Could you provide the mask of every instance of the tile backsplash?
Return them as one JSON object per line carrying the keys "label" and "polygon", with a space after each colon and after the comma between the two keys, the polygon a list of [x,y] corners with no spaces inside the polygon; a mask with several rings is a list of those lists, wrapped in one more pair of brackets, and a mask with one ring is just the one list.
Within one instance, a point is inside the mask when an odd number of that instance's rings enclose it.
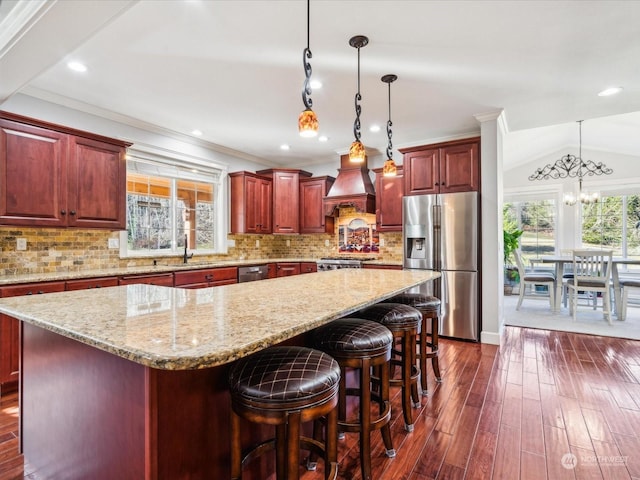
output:
{"label": "tile backsplash", "polygon": [[[99,230],[89,230],[13,227],[0,227],[0,275],[39,273],[48,273],[122,267],[150,264],[154,258],[120,258],[118,249],[108,249],[109,238],[119,238],[119,233]],[[197,255],[198,261],[207,260],[217,261],[222,260],[284,258],[307,258],[311,259],[338,255],[337,234],[289,235],[231,235],[227,238],[235,241],[235,246],[228,249],[228,253],[224,255]],[[400,232],[380,233],[380,241],[385,244],[375,256],[381,260],[397,263],[402,261],[402,236]],[[154,257],[159,261],[169,264],[178,264],[182,262],[182,257],[177,255],[162,257]],[[17,251],[17,239],[26,239],[26,251]],[[259,247],[255,246],[259,239]]]}

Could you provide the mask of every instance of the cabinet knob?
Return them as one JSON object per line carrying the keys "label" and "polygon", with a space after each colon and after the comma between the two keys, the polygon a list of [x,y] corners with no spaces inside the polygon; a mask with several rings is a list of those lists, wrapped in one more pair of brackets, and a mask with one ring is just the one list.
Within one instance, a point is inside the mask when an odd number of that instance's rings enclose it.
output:
{"label": "cabinet knob", "polygon": [[439,186],[440,185],[439,182],[435,182],[435,186]]}
{"label": "cabinet knob", "polygon": [[66,215],[66,210],[61,210],[61,215]]}
{"label": "cabinet knob", "polygon": [[75,210],[71,210],[69,213],[71,214],[69,215],[75,215],[76,213],[76,211]]}

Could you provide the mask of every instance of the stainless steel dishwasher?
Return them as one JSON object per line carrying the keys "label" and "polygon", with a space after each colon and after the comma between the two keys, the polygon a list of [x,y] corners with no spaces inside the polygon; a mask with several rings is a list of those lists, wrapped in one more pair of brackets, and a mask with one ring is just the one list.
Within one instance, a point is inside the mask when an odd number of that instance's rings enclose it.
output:
{"label": "stainless steel dishwasher", "polygon": [[259,265],[255,266],[239,267],[238,269],[238,283],[267,279],[268,277],[268,265]]}

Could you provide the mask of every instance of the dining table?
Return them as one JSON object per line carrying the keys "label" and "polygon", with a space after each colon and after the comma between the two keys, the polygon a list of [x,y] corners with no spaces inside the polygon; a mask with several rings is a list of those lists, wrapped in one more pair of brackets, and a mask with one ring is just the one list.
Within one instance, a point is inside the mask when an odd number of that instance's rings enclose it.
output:
{"label": "dining table", "polygon": [[[554,311],[560,311],[563,285],[562,279],[565,263],[573,264],[573,257],[570,255],[552,255],[548,256],[542,256],[531,260],[532,264],[541,263],[555,263],[556,289],[554,303]],[[615,311],[614,312],[617,318],[620,318],[621,304],[621,292],[619,280],[619,265],[640,265],[640,258],[626,257],[613,257],[611,270],[614,294]]]}

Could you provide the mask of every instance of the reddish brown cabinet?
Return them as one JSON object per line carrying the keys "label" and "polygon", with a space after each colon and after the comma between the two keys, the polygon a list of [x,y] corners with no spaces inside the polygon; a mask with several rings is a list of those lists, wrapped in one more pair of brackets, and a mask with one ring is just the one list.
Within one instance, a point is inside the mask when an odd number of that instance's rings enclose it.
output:
{"label": "reddish brown cabinet", "polygon": [[364,262],[362,268],[367,269],[376,269],[397,270],[401,270],[403,269],[402,265],[382,264],[372,264]]}
{"label": "reddish brown cabinet", "polygon": [[276,265],[276,273],[277,277],[283,277],[287,276],[298,275],[301,273],[300,266],[300,262],[278,262]]}
{"label": "reddish brown cabinet", "polygon": [[323,199],[327,194],[336,179],[330,176],[324,176],[320,177],[301,178],[299,184],[300,234],[321,233],[328,233],[332,234],[334,231],[334,218],[329,216],[325,216],[323,204]]}
{"label": "reddish brown cabinet", "polygon": [[161,274],[144,274],[123,276],[119,278],[119,285],[142,284],[146,284],[158,286],[174,286],[174,273],[163,273]]}
{"label": "reddish brown cabinet", "polygon": [[98,278],[84,279],[70,280],[66,281],[65,290],[70,291],[87,289],[100,288],[114,286],[118,286],[118,277],[100,277]]}
{"label": "reddish brown cabinet", "polygon": [[268,279],[277,278],[277,264],[275,263],[270,263],[267,265],[268,271]]}
{"label": "reddish brown cabinet", "polygon": [[376,175],[375,179],[376,197],[376,227],[378,232],[398,231],[402,231],[402,199],[404,195],[404,185],[403,166],[397,167],[397,175],[385,177],[382,173],[382,168],[373,169]]}
{"label": "reddish brown cabinet", "polygon": [[[13,318],[0,313],[0,390],[4,391],[16,388],[19,376],[19,355],[20,345],[19,340],[20,322]],[[4,298],[9,297],[65,291],[65,282],[60,282],[48,282],[14,285],[0,288],[0,297]]]}
{"label": "reddish brown cabinet", "polygon": [[299,182],[301,177],[310,177],[311,173],[300,170],[290,169],[270,169],[257,171],[256,174],[270,178],[273,185],[273,196],[272,209],[273,215],[272,232],[275,234],[285,234],[300,233],[299,216],[300,216],[299,195]]}
{"label": "reddish brown cabinet", "polygon": [[222,267],[220,268],[203,269],[184,271],[178,271],[174,273],[174,286],[182,288],[203,288],[237,283],[238,279],[238,267]]}
{"label": "reddish brown cabinet", "polygon": [[230,173],[231,225],[231,233],[241,234],[254,233],[272,233],[272,179],[249,172],[242,171]]}
{"label": "reddish brown cabinet", "polygon": [[301,262],[300,265],[300,274],[317,272],[317,263],[315,262]]}
{"label": "reddish brown cabinet", "polygon": [[474,138],[457,141],[411,148],[399,149],[403,154],[403,162],[405,185],[404,195],[415,195],[472,191],[479,191],[479,152],[480,138]]}
{"label": "reddish brown cabinet", "polygon": [[120,141],[73,130],[0,111],[0,224],[25,226],[103,228],[113,230],[124,229],[126,224],[126,170],[125,149],[129,144]]}

